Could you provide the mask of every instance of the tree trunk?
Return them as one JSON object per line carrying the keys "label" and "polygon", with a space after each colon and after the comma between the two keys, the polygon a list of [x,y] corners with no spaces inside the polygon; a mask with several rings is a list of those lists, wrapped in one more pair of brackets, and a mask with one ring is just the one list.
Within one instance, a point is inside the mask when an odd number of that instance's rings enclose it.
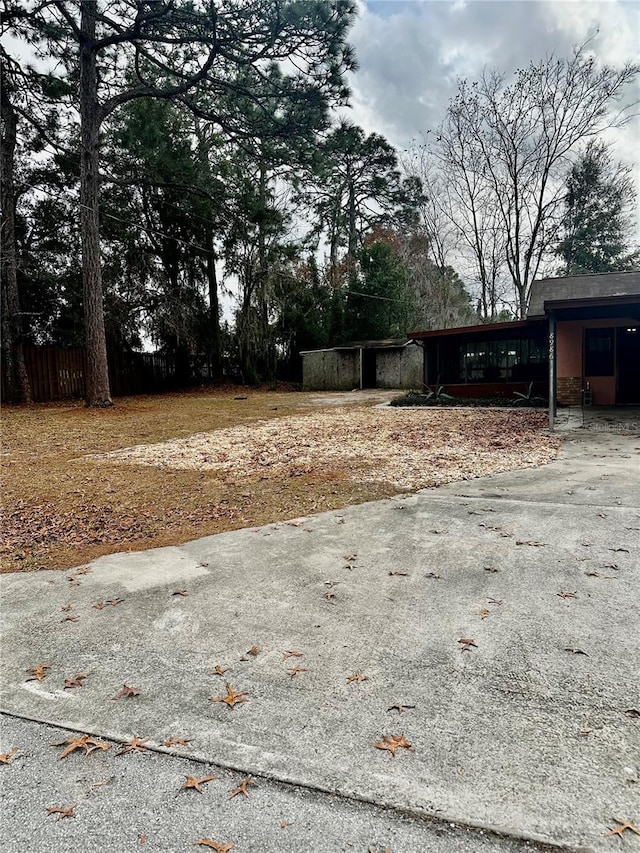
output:
{"label": "tree trunk", "polygon": [[107,407],[112,405],[109,383],[101,271],[99,221],[99,134],[102,117],[97,94],[97,77],[95,40],[97,5],[96,0],[85,0],[81,3],[80,72],[81,164],[80,211],[82,259],[83,294],[87,364],[86,389],[86,405],[94,407]]}
{"label": "tree trunk", "polygon": [[12,401],[23,403],[32,403],[31,387],[25,364],[23,345],[23,325],[17,279],[15,224],[14,160],[17,132],[17,117],[10,100],[8,82],[2,73],[1,92],[1,112],[3,127],[0,175],[0,181],[2,201],[2,283],[3,343],[7,397]]}
{"label": "tree trunk", "polygon": [[355,189],[354,182],[347,173],[347,177],[349,190],[348,213],[348,256],[351,260],[355,259],[357,248],[356,212],[355,195]]}
{"label": "tree trunk", "polygon": [[210,355],[213,371],[216,378],[221,375],[220,319],[219,310],[218,287],[216,268],[216,258],[214,244],[213,229],[210,222],[206,224],[206,246],[207,250],[206,267],[208,286],[210,322]]}

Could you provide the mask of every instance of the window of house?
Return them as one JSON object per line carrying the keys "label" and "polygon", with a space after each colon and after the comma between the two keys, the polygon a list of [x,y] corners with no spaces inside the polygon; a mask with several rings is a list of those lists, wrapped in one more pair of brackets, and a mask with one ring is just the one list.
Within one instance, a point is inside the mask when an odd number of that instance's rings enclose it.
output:
{"label": "window of house", "polygon": [[590,328],[585,330],[585,376],[610,376],[614,374],[614,328]]}

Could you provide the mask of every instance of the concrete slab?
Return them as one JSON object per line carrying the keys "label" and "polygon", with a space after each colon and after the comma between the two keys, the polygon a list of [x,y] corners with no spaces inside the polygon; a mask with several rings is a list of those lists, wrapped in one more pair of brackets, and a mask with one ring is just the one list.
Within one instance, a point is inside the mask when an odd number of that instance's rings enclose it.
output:
{"label": "concrete slab", "polygon": [[[7,713],[120,741],[137,734],[158,747],[169,736],[187,737],[189,759],[322,794],[339,794],[345,801],[382,805],[396,813],[454,823],[512,837],[515,843],[544,842],[579,850],[609,850],[614,841],[605,834],[616,818],[640,822],[640,670],[638,437],[583,435],[564,444],[558,461],[541,469],[491,477],[276,525],[208,537],[174,549],[115,555],[95,561],[87,574],[46,572],[3,577],[2,706]],[[404,735],[412,747],[392,756],[372,745],[389,734]],[[226,680],[248,700],[233,709],[210,699],[224,697]],[[26,681],[26,670],[41,662],[51,665],[44,682]],[[84,687],[64,690],[62,681],[78,672],[89,673]],[[140,691],[134,698],[112,699],[124,683]],[[438,850],[474,849],[450,839]],[[249,842],[237,849],[277,850]],[[230,667],[222,677],[212,674],[216,665]],[[474,640],[466,652],[459,640]]]}
{"label": "concrete slab", "polygon": [[[117,756],[115,743],[109,751],[92,754],[88,760],[76,753],[60,764],[51,744],[70,736],[66,730],[14,718],[4,718],[2,732],[9,741],[29,746],[13,758],[11,767],[3,767],[2,820],[4,853],[59,851],[67,853],[119,853],[132,849],[172,852],[194,850],[194,841],[205,838],[234,845],[234,850],[287,853],[392,850],[407,853],[531,853],[539,847],[442,822],[421,820],[395,811],[260,778],[247,787],[248,795],[229,796],[245,777],[212,764],[158,752]],[[216,778],[201,785],[202,793],[180,789],[188,774],[198,779],[210,774]],[[76,802],[73,821],[47,814],[47,807],[65,807]]]}

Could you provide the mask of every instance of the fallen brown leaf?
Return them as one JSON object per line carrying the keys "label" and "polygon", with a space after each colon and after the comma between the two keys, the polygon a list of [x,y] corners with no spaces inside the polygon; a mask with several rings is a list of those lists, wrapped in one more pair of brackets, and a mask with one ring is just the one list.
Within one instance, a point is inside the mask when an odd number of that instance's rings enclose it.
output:
{"label": "fallen brown leaf", "polygon": [[280,828],[286,828],[292,825],[291,823],[285,820],[284,820],[280,822]]}
{"label": "fallen brown leaf", "polygon": [[205,783],[214,780],[216,777],[213,775],[208,775],[200,778],[196,778],[190,775],[186,775],[186,780],[181,787],[181,790],[186,789],[191,789],[195,790],[200,793],[203,793],[200,786]]}
{"label": "fallen brown leaf", "polygon": [[381,750],[386,750],[390,752],[393,758],[395,756],[395,751],[399,748],[411,749],[412,745],[405,740],[404,735],[383,735],[380,742],[373,743],[374,747]]}
{"label": "fallen brown leaf", "polygon": [[177,589],[172,592],[172,596],[180,596],[184,597],[188,596],[188,591],[183,588],[179,588],[181,589]]}
{"label": "fallen brown leaf", "polygon": [[299,673],[308,671],[307,669],[303,667],[296,666],[287,669],[287,672],[291,678],[295,677]]}
{"label": "fallen brown leaf", "polygon": [[366,676],[359,672],[355,672],[350,675],[346,678],[348,683],[359,682],[357,683],[367,680]]}
{"label": "fallen brown leaf", "polygon": [[45,663],[42,663],[37,665],[26,670],[26,672],[30,673],[32,677],[26,680],[29,681],[36,680],[39,682],[43,681],[47,675],[46,670],[51,668],[51,666]]}
{"label": "fallen brown leaf", "polygon": [[256,785],[256,783],[251,776],[244,778],[240,785],[233,789],[228,798],[229,799],[233,798],[238,795],[242,794],[246,797],[248,796],[247,785]]}
{"label": "fallen brown leaf", "polygon": [[0,764],[10,765],[11,763],[10,759],[18,752],[18,749],[14,747],[7,752],[8,753],[0,754]]}
{"label": "fallen brown leaf", "polygon": [[576,655],[580,655],[589,656],[586,652],[579,648],[573,647],[566,647],[564,650]]}
{"label": "fallen brown leaf", "polygon": [[212,849],[218,853],[226,853],[235,847],[230,843],[225,843],[217,842],[207,838],[203,838],[193,842],[195,846],[196,845],[204,846],[208,847]]}
{"label": "fallen brown leaf", "polygon": [[161,744],[166,747],[179,746],[185,746],[192,741],[191,739],[180,737],[170,737],[165,739]]}
{"label": "fallen brown leaf", "polygon": [[229,669],[230,668],[226,666],[216,665],[211,674],[217,676],[223,676]]}
{"label": "fallen brown leaf", "polygon": [[69,614],[64,617],[64,618],[60,620],[61,623],[70,622],[74,623],[79,621],[79,617],[73,614]]}
{"label": "fallen brown leaf", "polygon": [[223,697],[211,697],[210,701],[217,703],[221,702],[227,704],[232,709],[238,704],[243,703],[247,701],[247,693],[242,691],[236,692],[231,686],[228,681],[224,683],[228,693]]}
{"label": "fallen brown leaf", "polygon": [[473,638],[460,638],[457,642],[462,645],[461,652],[470,651],[472,647],[477,649],[477,645]]}
{"label": "fallen brown leaf", "polygon": [[405,577],[408,576],[408,573],[403,571],[389,571],[388,574],[390,576],[401,576]]}
{"label": "fallen brown leaf", "polygon": [[577,591],[571,592],[566,591],[563,591],[556,593],[556,596],[562,598],[562,599],[575,598],[577,597]]}
{"label": "fallen brown leaf", "polygon": [[131,740],[123,744],[123,749],[116,753],[116,755],[122,755],[131,752],[143,752],[148,748],[143,745],[148,742],[148,738],[141,739],[136,736],[134,736]]}
{"label": "fallen brown leaf", "polygon": [[56,814],[58,815],[57,819],[58,821],[69,817],[75,817],[74,810],[77,804],[74,803],[65,808],[59,807],[45,807],[49,815]]}
{"label": "fallen brown leaf", "polygon": [[489,614],[490,616],[490,612],[487,608],[483,608],[479,611],[479,615],[481,619],[485,619]]}
{"label": "fallen brown leaf", "polygon": [[494,604],[497,605],[502,605],[503,601],[502,599],[499,599],[491,597],[488,599],[488,603]]}
{"label": "fallen brown leaf", "polygon": [[639,710],[635,708],[630,708],[624,711],[625,715],[629,717],[636,717],[640,718],[640,710]]}
{"label": "fallen brown leaf", "polygon": [[88,735],[82,735],[80,736],[73,736],[52,744],[55,746],[60,746],[67,744],[66,748],[60,753],[59,759],[64,759],[73,752],[80,749],[84,750],[85,757],[95,750],[100,750],[105,751],[111,748],[111,745],[96,739]]}
{"label": "fallen brown leaf", "polygon": [[71,678],[64,680],[64,689],[67,689],[83,687],[83,681],[88,677],[88,673],[81,672],[83,673],[78,673]]}
{"label": "fallen brown leaf", "polygon": [[283,661],[288,659],[292,657],[298,658],[304,656],[301,652],[293,650],[286,650],[283,654]]}
{"label": "fallen brown leaf", "polygon": [[102,610],[104,609],[106,605],[102,602],[98,602],[92,605],[92,609]]}
{"label": "fallen brown leaf", "polygon": [[61,611],[64,612],[68,612],[72,610],[73,609],[73,605],[69,603],[68,604],[61,607]]}
{"label": "fallen brown leaf", "polygon": [[123,599],[119,598],[114,598],[108,601],[105,603],[114,607],[120,604],[121,603],[123,603]]}
{"label": "fallen brown leaf", "polygon": [[123,684],[123,685],[112,698],[114,700],[118,700],[122,698],[131,698],[135,697],[139,695],[139,691],[137,688]]}
{"label": "fallen brown leaf", "polygon": [[611,836],[616,835],[622,838],[625,831],[628,830],[640,836],[640,828],[630,821],[622,821],[618,818],[614,818],[618,823],[620,825],[613,827],[609,827],[610,831],[603,834],[606,836]]}
{"label": "fallen brown leaf", "polygon": [[405,709],[411,709],[415,708],[415,705],[401,704],[393,704],[387,708],[387,713],[393,710],[397,710],[400,715],[403,714]]}

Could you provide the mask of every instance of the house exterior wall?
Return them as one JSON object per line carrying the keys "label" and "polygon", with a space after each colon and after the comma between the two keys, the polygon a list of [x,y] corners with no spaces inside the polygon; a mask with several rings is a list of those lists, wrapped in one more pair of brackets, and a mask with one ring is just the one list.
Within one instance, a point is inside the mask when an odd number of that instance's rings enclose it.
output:
{"label": "house exterior wall", "polygon": [[557,321],[557,402],[566,405],[580,405],[582,400],[582,390],[586,388],[588,383],[592,393],[593,405],[613,406],[616,402],[616,382],[615,373],[610,376],[590,376],[584,374],[584,330],[588,328],[609,328],[629,325],[627,319],[608,319],[587,321]]}
{"label": "house exterior wall", "polygon": [[410,345],[400,349],[386,350],[377,350],[376,355],[376,387],[380,388],[403,389],[421,389],[423,382],[423,358],[422,349],[416,345]]}
{"label": "house exterior wall", "polygon": [[303,367],[303,389],[311,391],[324,390],[352,390],[360,387],[360,357],[359,350],[349,351],[322,350],[307,352],[302,355]]}

